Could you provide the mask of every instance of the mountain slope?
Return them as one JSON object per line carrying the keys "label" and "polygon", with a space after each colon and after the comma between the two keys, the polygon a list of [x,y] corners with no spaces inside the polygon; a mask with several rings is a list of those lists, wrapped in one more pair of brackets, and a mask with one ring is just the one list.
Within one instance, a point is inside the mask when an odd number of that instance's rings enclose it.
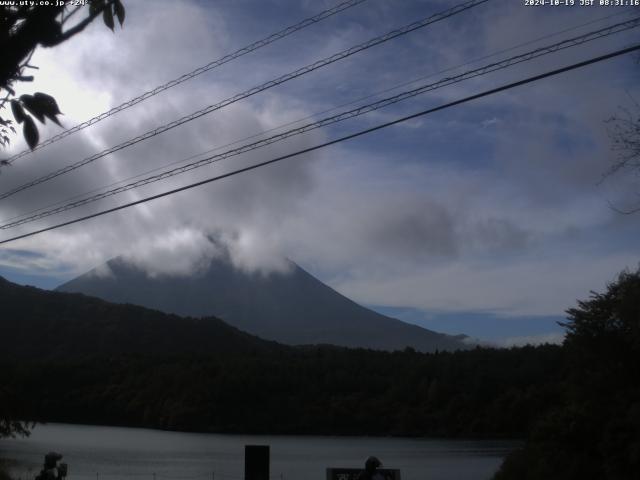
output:
{"label": "mountain slope", "polygon": [[242,332],[216,318],[183,318],[137,306],[112,304],[102,300],[83,295],[49,291],[14,284],[0,277],[0,338],[3,344],[0,356],[15,359],[67,359],[94,356],[111,356],[127,354],[170,357],[174,355],[191,354],[212,355],[219,354],[242,354],[287,348]]}
{"label": "mountain slope", "polygon": [[104,265],[58,287],[58,291],[82,293],[118,303],[131,303],[183,316],[215,316],[240,329],[267,339],[289,344],[328,344],[389,350],[403,349],[409,346],[421,351],[453,350],[467,347],[458,338],[438,333],[379,314],[363,307],[343,296],[318,280],[292,262],[289,273],[249,274],[236,269],[225,259],[213,261],[206,271],[189,277],[151,276],[121,259],[114,259],[107,263],[109,275],[98,274],[105,271]]}
{"label": "mountain slope", "polygon": [[213,318],[181,318],[130,305],[116,305],[83,295],[52,292],[12,284],[0,279],[0,340],[0,415],[43,421],[127,426],[224,433],[470,436],[487,435],[524,436],[525,428],[542,412],[547,412],[562,399],[565,349],[555,346],[508,349],[480,349],[435,355],[407,351],[394,353],[329,347],[289,347],[264,341],[241,332]]}

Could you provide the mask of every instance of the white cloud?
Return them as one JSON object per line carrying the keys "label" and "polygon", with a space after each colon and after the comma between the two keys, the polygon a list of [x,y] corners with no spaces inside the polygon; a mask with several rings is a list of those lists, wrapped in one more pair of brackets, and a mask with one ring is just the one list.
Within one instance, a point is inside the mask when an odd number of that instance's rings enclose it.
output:
{"label": "white cloud", "polygon": [[491,117],[493,118],[489,118],[482,121],[481,124],[483,128],[487,128],[498,124],[502,122],[498,118],[494,117]]}
{"label": "white cloud", "polygon": [[364,303],[397,306],[410,306],[428,311],[454,312],[461,311],[489,312],[506,316],[533,315],[562,315],[565,310],[575,305],[577,299],[586,298],[591,290],[602,291],[608,282],[613,281],[623,268],[634,268],[637,263],[637,256],[632,254],[613,254],[591,258],[584,252],[576,252],[570,256],[563,251],[561,255],[548,255],[542,258],[534,254],[508,262],[481,262],[470,259],[461,259],[441,264],[389,272],[364,268],[359,272],[334,284],[343,293]]}
{"label": "white cloud", "polygon": [[485,341],[478,339],[469,338],[465,339],[466,343],[473,345],[477,344],[484,345],[491,347],[500,347],[504,348],[519,347],[530,345],[532,346],[548,344],[555,345],[559,345],[563,343],[565,335],[562,333],[558,332],[554,333],[509,337]]}
{"label": "white cloud", "polygon": [[[122,253],[154,274],[184,274],[201,268],[221,251],[210,235],[223,242],[236,267],[250,271],[287,270],[286,256],[295,259],[358,302],[448,311],[489,311],[501,314],[559,314],[592,289],[599,289],[622,268],[637,264],[640,250],[630,239],[639,232],[636,219],[616,216],[605,200],[618,192],[618,183],[599,190],[596,184],[611,158],[603,122],[626,97],[623,87],[633,75],[633,64],[621,60],[418,119],[405,128],[396,128],[75,226],[28,239],[9,246],[40,253],[31,260],[4,251],[0,264],[25,271],[82,272]],[[526,9],[503,2],[498,10],[478,10],[477,16],[461,18],[453,26],[445,22],[197,120],[0,204],[0,218],[6,218],[306,116],[314,112],[500,49],[602,15],[601,11],[539,18],[543,9]],[[132,2],[124,30],[114,35],[100,23],[60,48],[39,52],[35,59],[41,69],[29,91],[41,89],[57,97],[69,126],[249,42],[228,11],[238,5],[166,2]],[[18,162],[0,177],[3,191],[297,67],[428,13],[421,2],[393,10],[382,2],[371,2],[368,10],[354,11],[200,77]],[[117,202],[130,201],[312,145],[410,111],[416,111],[606,49],[602,44],[443,90],[367,118],[303,136],[124,195]],[[115,199],[55,219],[64,220],[114,205]],[[280,18],[277,23],[260,25],[266,34],[294,21]],[[257,15],[253,3],[244,15]],[[49,126],[43,136],[59,131]],[[617,84],[605,88],[614,76]]]}

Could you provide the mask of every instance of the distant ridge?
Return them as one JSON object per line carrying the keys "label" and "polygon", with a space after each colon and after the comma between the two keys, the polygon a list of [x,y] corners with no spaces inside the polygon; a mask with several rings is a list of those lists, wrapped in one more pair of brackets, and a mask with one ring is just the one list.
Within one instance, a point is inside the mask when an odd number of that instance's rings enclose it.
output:
{"label": "distant ridge", "polygon": [[138,306],[115,304],[84,295],[50,291],[14,284],[0,277],[0,302],[2,310],[0,317],[0,337],[3,343],[0,359],[5,358],[42,361],[94,357],[111,357],[123,355],[157,356],[167,358],[177,355],[244,355],[252,353],[280,350],[290,348],[266,341],[241,331],[216,318],[184,318]]}
{"label": "distant ridge", "polygon": [[150,276],[144,271],[119,257],[58,287],[57,291],[81,293],[117,303],[130,303],[182,316],[198,317],[215,316],[240,329],[263,338],[293,345],[324,344],[385,350],[398,350],[410,347],[419,351],[452,350],[469,348],[459,335],[455,337],[435,332],[382,315],[359,305],[324,284],[293,262],[290,262],[290,271],[286,273],[275,272],[268,275],[243,272],[237,269],[225,258],[213,260],[205,271],[187,277],[169,276]]}

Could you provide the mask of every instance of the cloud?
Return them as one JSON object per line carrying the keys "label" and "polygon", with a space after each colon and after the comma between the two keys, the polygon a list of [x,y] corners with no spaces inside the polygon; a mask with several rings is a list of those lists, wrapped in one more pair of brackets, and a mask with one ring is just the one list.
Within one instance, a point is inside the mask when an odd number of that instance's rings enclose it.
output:
{"label": "cloud", "polygon": [[0,268],[14,270],[32,272],[42,275],[52,274],[50,272],[57,271],[60,267],[60,262],[45,255],[27,251],[7,248],[0,250]]}
{"label": "cloud", "polygon": [[[28,271],[48,271],[61,275],[77,274],[122,253],[154,275],[183,275],[199,270],[224,250],[242,271],[286,271],[288,256],[358,302],[450,311],[489,311],[500,315],[539,314],[557,315],[627,267],[637,264],[640,227],[634,218],[617,216],[607,205],[607,199],[627,198],[624,182],[597,186],[612,157],[603,121],[628,99],[625,90],[638,92],[634,62],[624,58],[416,119],[408,128],[392,128],[131,209],[9,245],[38,255],[31,260],[2,248],[3,265]],[[506,1],[433,26],[204,117],[0,203],[0,218],[5,219],[138,174],[394,86],[605,15],[601,9],[530,9]],[[260,2],[260,19],[253,3],[162,2],[132,2],[124,30],[114,34],[99,24],[57,49],[38,51],[35,61],[41,69],[26,94],[41,89],[57,97],[69,126],[322,8],[314,2],[296,5],[298,11],[284,18],[279,3]],[[370,2],[365,10],[359,7],[171,90],[18,162],[0,176],[3,191],[315,60],[451,5],[408,1],[400,10],[382,2]],[[141,198],[309,146],[548,69],[610,50],[631,38],[625,34],[428,94],[368,116],[323,129],[56,217],[60,221]],[[552,38],[435,76],[430,81],[560,39]],[[563,35],[575,35],[605,24],[596,23]],[[43,136],[59,131],[49,126]]]}
{"label": "cloud", "polygon": [[497,124],[501,123],[499,119],[495,117],[494,117],[483,120],[480,125],[484,128],[486,128],[497,125]]}
{"label": "cloud", "polygon": [[575,305],[576,300],[586,298],[591,290],[600,291],[626,266],[632,267],[637,261],[637,256],[632,254],[611,254],[589,259],[585,252],[562,253],[539,256],[534,253],[506,262],[499,261],[462,259],[437,265],[406,267],[393,271],[363,266],[349,276],[337,280],[334,285],[340,291],[365,303],[395,306],[410,306],[427,311],[453,312],[462,311],[489,312],[507,317],[525,315],[534,316],[561,315],[566,309]]}
{"label": "cloud", "polygon": [[218,247],[212,242],[207,237],[202,231],[191,228],[173,229],[151,238],[140,237],[138,241],[128,249],[125,259],[141,267],[152,277],[164,275],[184,275],[196,274],[207,266],[210,259],[219,257],[222,253]]}
{"label": "cloud", "polygon": [[557,332],[553,333],[534,335],[509,337],[488,341],[484,341],[467,337],[464,341],[472,346],[478,344],[492,347],[500,347],[504,348],[519,347],[530,345],[532,346],[550,344],[555,345],[559,345],[563,343],[565,335]]}
{"label": "cloud", "polygon": [[[80,271],[122,253],[148,268],[151,274],[174,272],[181,275],[197,268],[201,260],[215,254],[215,248],[206,240],[209,234],[222,231],[238,266],[245,269],[283,268],[284,262],[271,260],[275,255],[262,232],[277,228],[279,222],[296,209],[296,199],[314,186],[305,162],[289,162],[242,175],[232,182],[222,182],[184,194],[178,199],[167,199],[111,216],[103,221],[88,222],[38,238],[25,240],[21,244],[63,264],[72,264]],[[109,104],[140,93],[140,85],[125,79],[128,69],[135,68],[146,74],[151,67],[158,69],[165,62],[181,59],[163,73],[174,77],[201,57],[213,58],[220,53],[211,48],[211,18],[217,15],[194,4],[177,6],[168,2],[158,9],[133,9],[127,20],[136,28],[125,29],[119,40],[119,61],[106,65],[110,56],[97,55],[85,45],[102,44],[108,54],[117,54],[116,43],[104,29],[93,29],[77,47],[70,43],[57,52],[65,61],[59,63],[51,50],[36,59],[44,76],[58,79],[51,88],[84,78],[83,91],[117,91],[118,95],[107,99]],[[268,129],[307,113],[300,108],[288,110],[287,98],[273,94],[266,105],[245,103],[234,106],[166,134],[99,160],[90,165],[39,186],[36,195],[26,192],[3,202],[0,208],[4,219],[40,208],[44,202],[66,199],[69,195],[132,176],[214,146]],[[205,100],[212,103],[235,93],[237,87],[225,81],[194,82],[186,89],[172,89],[170,98],[153,99],[127,113],[106,121],[30,157],[5,172],[3,188],[7,189],[49,172],[167,121],[202,107]],[[250,154],[179,176],[175,179],[124,194],[119,202],[134,200],[263,159],[306,147],[322,136],[318,131]],[[64,88],[55,92],[59,103],[73,111],[84,98]],[[93,206],[74,210],[56,219],[72,218],[104,208],[106,201]],[[81,112],[90,115],[107,108],[101,101]],[[134,46],[144,44],[143,38],[154,46],[146,52]],[[168,31],[172,32],[172,41],[162,37]],[[222,35],[225,29],[215,27],[216,35]],[[23,232],[32,229],[30,225],[17,230]],[[184,38],[183,42],[175,43],[175,38]],[[175,22],[179,10],[181,22]]]}

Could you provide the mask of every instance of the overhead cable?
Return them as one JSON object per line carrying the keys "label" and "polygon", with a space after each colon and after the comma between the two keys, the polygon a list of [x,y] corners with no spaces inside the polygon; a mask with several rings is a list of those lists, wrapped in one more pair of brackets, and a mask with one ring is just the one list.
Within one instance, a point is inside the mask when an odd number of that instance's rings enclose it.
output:
{"label": "overhead cable", "polygon": [[38,220],[149,184],[153,183],[235,156],[323,127],[372,112],[421,94],[500,70],[572,47],[596,40],[640,26],[640,16],[638,18],[623,22],[524,53],[432,83],[353,109],[271,136],[267,138],[216,154],[115,188],[31,215],[0,225],[0,230],[11,228]]}
{"label": "overhead cable", "polygon": [[366,95],[295,120],[237,139],[222,145],[218,145],[200,153],[164,164],[145,171],[96,188],[58,201],[54,203],[12,216],[2,221],[7,222],[12,220],[22,218],[41,211],[49,209],[55,206],[61,205],[91,194],[99,192],[164,169],[174,165],[182,164],[203,156],[265,135],[303,122],[337,110],[341,108],[357,104],[366,100],[380,96],[384,94],[448,72],[456,70],[505,53],[511,52],[547,39],[622,15],[630,13],[634,9],[627,9],[557,31],[473,59],[441,70],[424,75]]}
{"label": "overhead cable", "polygon": [[215,68],[284,38],[296,32],[368,0],[348,0],[288,27],[250,44],[181,76],[174,79],[162,85],[156,87],[113,108],[62,132],[38,144],[33,150],[27,149],[12,156],[4,161],[9,164],[20,158],[54,143],[72,134],[84,129],[150,98],[164,91],[181,84]]}
{"label": "overhead cable", "polygon": [[473,95],[388,122],[311,147],[264,161],[187,185],[95,213],[30,232],[0,241],[0,245],[26,238],[98,217],[175,194],[184,191],[266,166],[290,158],[314,151],[355,138],[404,122],[458,105],[472,101],[504,91],[580,68],[629,53],[640,50],[640,44],[632,46],[600,56],[514,82]]}
{"label": "overhead cable", "polygon": [[106,156],[153,137],[234,103],[338,61],[365,50],[445,19],[482,4],[490,0],[471,0],[430,16],[426,18],[397,29],[298,69],[294,71],[235,95],[215,104],[211,105],[159,127],[91,156],[22,185],[4,193],[0,194],[0,200],[7,198],[17,193],[45,182],[64,174],[68,173]]}

